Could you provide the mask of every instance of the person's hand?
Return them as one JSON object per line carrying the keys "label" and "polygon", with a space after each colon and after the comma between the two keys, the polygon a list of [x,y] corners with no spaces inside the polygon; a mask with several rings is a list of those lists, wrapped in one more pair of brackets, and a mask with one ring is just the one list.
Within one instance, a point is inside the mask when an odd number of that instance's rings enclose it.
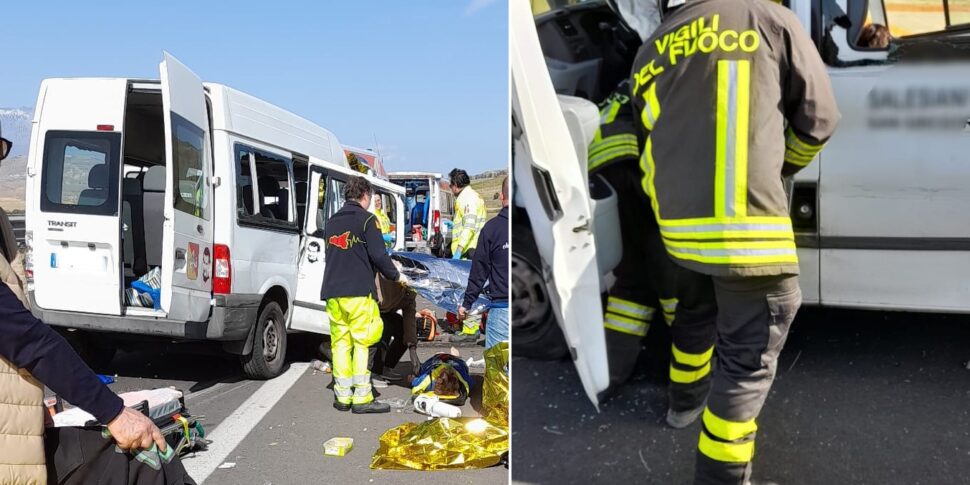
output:
{"label": "person's hand", "polygon": [[402,272],[401,272],[397,281],[397,282],[403,286],[408,286],[410,285],[410,281],[408,277]]}
{"label": "person's hand", "polygon": [[458,309],[458,317],[459,321],[464,321],[467,315],[467,310],[462,306],[461,305]]}
{"label": "person's hand", "polygon": [[153,442],[161,452],[165,452],[168,447],[163,435],[151,420],[139,412],[127,407],[126,406],[120,414],[107,424],[107,428],[119,447],[126,450],[134,450],[151,449]]}
{"label": "person's hand", "polygon": [[463,250],[459,247],[453,254],[452,259],[456,260],[460,260],[462,255]]}

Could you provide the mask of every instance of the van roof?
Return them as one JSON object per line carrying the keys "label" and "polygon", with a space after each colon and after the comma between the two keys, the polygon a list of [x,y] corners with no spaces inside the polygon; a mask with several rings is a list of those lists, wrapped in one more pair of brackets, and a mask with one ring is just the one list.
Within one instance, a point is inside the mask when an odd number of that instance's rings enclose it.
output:
{"label": "van roof", "polygon": [[442,179],[442,173],[429,172],[411,171],[405,172],[392,172],[387,175],[391,179],[418,178],[431,178]]}
{"label": "van roof", "polygon": [[321,159],[342,166],[348,166],[341,145],[333,133],[308,120],[254,96],[222,84],[203,82],[204,87],[208,90],[213,107],[213,129],[222,130],[250,137],[309,156]]}
{"label": "van roof", "polygon": [[[344,167],[348,167],[341,145],[333,133],[308,120],[261,99],[225,85],[217,83],[203,82],[212,103],[212,129],[226,131],[304,155],[320,159]],[[47,89],[70,89],[71,81],[100,81],[116,83],[121,80],[149,85],[161,83],[158,79],[91,77],[77,77],[73,78],[47,78],[42,83],[42,93]],[[34,115],[34,121],[38,122],[43,110],[37,109]]]}

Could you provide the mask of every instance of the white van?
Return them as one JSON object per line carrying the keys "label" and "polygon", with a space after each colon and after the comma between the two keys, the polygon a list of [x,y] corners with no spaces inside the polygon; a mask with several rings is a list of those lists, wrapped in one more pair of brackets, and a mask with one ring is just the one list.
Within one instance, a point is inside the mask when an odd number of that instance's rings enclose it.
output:
{"label": "white van", "polygon": [[[43,80],[34,116],[27,168],[26,199],[29,291],[34,314],[50,325],[72,329],[89,357],[106,363],[115,353],[113,334],[136,334],[178,339],[222,341],[225,351],[240,355],[245,373],[253,378],[270,378],[282,372],[288,331],[329,332],[329,321],[320,298],[324,261],[322,232],[328,218],[343,205],[342,187],[352,172],[337,137],[313,123],[256,98],[223,85],[205,83],[167,52],[160,66],[160,82],[120,78]],[[126,288],[154,268],[160,268],[160,298],[147,308],[124,298]],[[403,188],[369,177],[382,196],[392,222],[403,219]],[[397,224],[396,249],[403,249],[403,225]]]}
{"label": "white van", "polygon": [[[405,219],[406,223],[405,242],[407,250],[428,250],[437,257],[451,257],[450,248],[452,236],[451,225],[454,214],[454,195],[443,186],[442,174],[429,172],[394,172],[387,175],[390,181],[404,188],[406,204]],[[421,240],[416,240],[413,229],[417,224],[423,228]]]}

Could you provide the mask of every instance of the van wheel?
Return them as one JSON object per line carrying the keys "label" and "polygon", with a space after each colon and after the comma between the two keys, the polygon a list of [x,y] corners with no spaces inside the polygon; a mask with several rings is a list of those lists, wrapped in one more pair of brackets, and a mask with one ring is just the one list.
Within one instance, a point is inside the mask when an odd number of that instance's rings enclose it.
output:
{"label": "van wheel", "polygon": [[278,376],[284,367],[287,339],[284,315],[278,303],[270,301],[264,306],[259,315],[256,325],[252,353],[240,357],[244,372],[247,377],[254,379],[268,379]]}
{"label": "van wheel", "polygon": [[[570,354],[565,339],[555,318],[547,286],[541,272],[541,261],[529,224],[514,224],[513,233],[512,255],[511,316],[513,341],[512,350],[513,355],[546,360],[559,360]],[[527,220],[527,215],[521,210],[512,221]]]}

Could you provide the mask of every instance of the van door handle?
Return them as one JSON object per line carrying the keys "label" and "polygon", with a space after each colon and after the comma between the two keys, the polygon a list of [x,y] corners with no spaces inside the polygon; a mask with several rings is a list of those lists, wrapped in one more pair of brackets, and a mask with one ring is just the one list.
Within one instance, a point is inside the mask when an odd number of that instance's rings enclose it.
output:
{"label": "van door handle", "polygon": [[185,260],[186,258],[186,250],[181,248],[175,250],[175,258],[177,261],[180,260]]}
{"label": "van door handle", "polygon": [[199,224],[196,229],[199,234],[204,234],[204,230],[203,225]]}

